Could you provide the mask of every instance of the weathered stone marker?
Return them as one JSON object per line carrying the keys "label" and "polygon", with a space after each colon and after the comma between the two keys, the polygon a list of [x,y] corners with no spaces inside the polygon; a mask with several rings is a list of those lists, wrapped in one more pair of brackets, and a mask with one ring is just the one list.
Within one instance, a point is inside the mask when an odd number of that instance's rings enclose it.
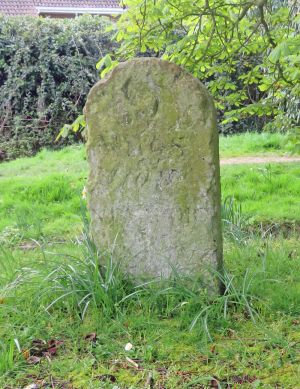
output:
{"label": "weathered stone marker", "polygon": [[116,258],[126,258],[126,268],[136,275],[169,275],[173,267],[182,273],[203,274],[213,290],[218,284],[207,274],[207,268],[220,269],[222,264],[222,252],[218,142],[215,109],[211,98],[203,85],[199,81],[176,65],[154,58],[143,58],[120,64],[110,74],[107,78],[97,83],[90,92],[85,109],[88,131],[87,151],[90,170],[88,188],[93,236],[98,247],[114,247]]}

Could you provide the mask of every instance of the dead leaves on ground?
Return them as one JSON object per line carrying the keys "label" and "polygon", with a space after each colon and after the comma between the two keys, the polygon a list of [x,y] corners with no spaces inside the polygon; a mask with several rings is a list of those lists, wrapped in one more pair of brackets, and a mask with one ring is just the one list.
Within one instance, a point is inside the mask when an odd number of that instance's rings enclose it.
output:
{"label": "dead leaves on ground", "polygon": [[64,343],[62,340],[52,339],[48,341],[41,339],[36,339],[32,341],[30,349],[23,350],[23,355],[26,360],[28,364],[35,365],[41,362],[43,358],[49,361],[55,356],[56,356],[58,351]]}
{"label": "dead leaves on ground", "polygon": [[[205,385],[200,377],[195,380],[198,374],[196,371],[187,371],[181,370],[173,371],[166,367],[157,367],[153,368],[158,374],[158,381],[149,373],[146,385],[147,388],[156,388],[165,389],[171,374],[177,376],[182,384],[187,384],[192,388],[203,388],[201,387],[218,388],[221,386],[225,388],[232,388],[237,385],[250,384],[257,380],[257,377],[245,375],[230,377],[222,379],[214,376],[208,379]],[[51,339],[47,341],[42,339],[33,340],[30,348],[22,351],[22,353],[28,364],[32,365],[36,365],[45,360],[51,362],[52,358],[56,356],[58,352],[64,345],[64,341],[55,339]],[[94,378],[100,382],[113,383],[117,383],[117,371],[123,369],[129,370],[133,369],[137,371],[144,371],[146,375],[148,369],[143,366],[143,360],[133,359],[125,356],[125,360],[115,360],[113,363],[115,372],[99,375]],[[97,343],[98,338],[96,333],[92,332],[84,336],[84,341],[93,344]],[[30,385],[39,385],[37,386],[28,386],[28,388],[39,388],[48,387],[47,384],[39,382]],[[217,354],[216,346],[212,344],[210,351],[211,354]],[[58,387],[69,388],[73,386],[69,384],[66,386],[55,385],[52,381],[52,387]],[[131,350],[133,347],[129,342],[125,347],[125,351]]]}
{"label": "dead leaves on ground", "polygon": [[[22,389],[75,389],[75,387],[69,382],[62,380],[64,381],[55,378],[51,375],[47,377],[43,378],[35,375],[28,375],[27,378],[28,379],[32,380],[33,382],[26,385],[27,386],[22,386]],[[8,387],[4,389],[16,389],[14,388],[10,388]]]}
{"label": "dead leaves on ground", "polygon": [[91,333],[87,335],[86,335],[84,339],[87,341],[94,343],[96,343],[97,339],[97,334],[94,332]]}

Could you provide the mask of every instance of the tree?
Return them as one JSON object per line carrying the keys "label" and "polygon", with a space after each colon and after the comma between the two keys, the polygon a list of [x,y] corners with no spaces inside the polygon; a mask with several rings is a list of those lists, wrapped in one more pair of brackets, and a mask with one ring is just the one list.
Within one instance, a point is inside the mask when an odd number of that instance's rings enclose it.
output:
{"label": "tree", "polygon": [[215,100],[221,121],[221,129],[224,133],[233,128],[235,121],[239,131],[244,122],[249,127],[249,118],[261,128],[291,132],[291,139],[295,144],[295,149],[300,150],[300,39],[299,30],[300,20],[298,0],[140,0],[124,0],[127,10],[119,20],[115,38],[121,45],[115,56],[107,55],[101,59],[97,65],[101,72],[102,77],[121,61],[143,55],[154,55],[178,64],[198,78],[207,86]]}
{"label": "tree", "polygon": [[[117,60],[125,60],[149,52],[182,66],[205,83],[214,97],[222,119],[223,129],[227,124],[249,117],[261,118],[261,122],[269,128],[273,126],[280,130],[299,129],[300,85],[300,40],[299,31],[300,17],[297,13],[297,1],[235,0],[126,0],[125,4],[128,8],[118,23],[116,38],[120,43]],[[98,65],[106,67],[105,73],[115,65],[117,61],[109,61],[107,57]]]}

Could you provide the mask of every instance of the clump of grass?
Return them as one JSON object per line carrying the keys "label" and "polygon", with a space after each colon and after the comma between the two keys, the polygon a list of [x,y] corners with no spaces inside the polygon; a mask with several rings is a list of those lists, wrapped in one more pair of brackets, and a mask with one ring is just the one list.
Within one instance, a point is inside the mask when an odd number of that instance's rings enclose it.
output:
{"label": "clump of grass", "polygon": [[300,313],[299,297],[300,293],[300,274],[299,235],[291,235],[288,240],[281,237],[274,237],[263,239],[259,236],[252,235],[245,245],[230,244],[230,248],[226,246],[226,261],[227,265],[234,273],[237,277],[241,278],[248,267],[250,274],[255,274],[255,278],[251,288],[252,293],[266,301],[265,306],[270,314],[274,314],[289,315],[297,317]]}
{"label": "clump of grass", "polygon": [[210,340],[212,340],[209,329],[209,322],[221,319],[227,320],[232,312],[241,312],[248,317],[255,323],[258,318],[258,313],[254,306],[254,303],[257,298],[251,294],[250,290],[253,280],[253,276],[246,271],[241,284],[238,283],[235,276],[229,273],[224,269],[223,273],[216,273],[216,276],[219,277],[225,289],[223,295],[215,297],[212,301],[208,301],[201,311],[195,316],[190,327],[192,330],[199,320],[201,321],[203,329]]}
{"label": "clump of grass", "polygon": [[13,369],[14,365],[15,345],[15,344],[14,340],[10,340],[7,344],[7,342],[0,342],[0,375],[7,373],[9,370]]}
{"label": "clump of grass", "polygon": [[[8,250],[0,247],[0,303],[5,300],[5,299],[14,295],[15,291],[19,289],[21,285],[29,284],[36,275],[39,272],[31,268],[26,267],[16,268],[17,262],[12,253]],[[1,257],[5,259],[6,260],[1,260]]]}
{"label": "clump of grass", "polygon": [[82,207],[83,223],[84,227],[82,241],[77,241],[82,249],[83,257],[68,257],[66,262],[59,265],[52,270],[46,279],[49,286],[46,289],[46,294],[58,296],[47,306],[46,310],[48,310],[56,304],[67,300],[78,312],[81,319],[83,320],[88,308],[91,303],[100,310],[105,315],[109,317],[115,315],[118,308],[118,304],[127,294],[131,292],[131,283],[130,278],[121,268],[119,261],[114,260],[114,250],[100,252],[96,247],[90,236],[89,223],[84,207]]}
{"label": "clump of grass", "polygon": [[197,327],[204,336],[212,341],[211,330],[215,324],[229,321],[232,313],[240,312],[246,315],[254,321],[257,314],[253,305],[254,299],[250,292],[252,279],[247,271],[242,282],[238,283],[234,276],[225,271],[221,273],[215,272],[214,277],[219,279],[224,286],[224,292],[222,296],[214,295],[204,287],[202,282],[194,277],[181,274],[174,267],[169,279],[156,278],[140,284],[134,283],[133,279],[127,274],[113,255],[113,250],[100,253],[91,239],[89,232],[88,220],[85,215],[84,220],[85,229],[82,242],[83,254],[82,258],[69,257],[66,263],[61,264],[51,271],[46,280],[48,286],[45,290],[46,296],[53,296],[46,309],[49,313],[59,303],[69,307],[84,320],[89,307],[97,308],[101,314],[108,318],[117,318],[119,314],[125,315],[129,313],[138,312],[143,315],[158,315],[163,318],[170,318],[176,316],[191,330]]}
{"label": "clump of grass", "polygon": [[239,279],[225,270],[221,272],[213,271],[215,278],[218,278],[224,287],[224,293],[221,295],[214,295],[201,284],[198,280],[191,276],[181,275],[174,268],[170,279],[162,281],[161,284],[151,289],[146,283],[144,294],[147,298],[143,302],[144,307],[150,301],[154,310],[165,317],[169,317],[178,316],[181,320],[183,325],[190,330],[196,329],[206,338],[212,341],[211,331],[216,328],[229,325],[234,314],[240,313],[244,316],[251,319],[255,323],[258,318],[258,313],[255,308],[255,304],[258,299],[251,293],[251,289],[253,278],[247,270],[242,279]]}
{"label": "clump of grass", "polygon": [[16,245],[23,239],[23,235],[21,231],[18,227],[10,226],[6,226],[0,233],[0,246],[12,246]]}
{"label": "clump of grass", "polygon": [[44,290],[46,295],[56,296],[46,308],[47,312],[59,302],[67,303],[77,310],[81,319],[83,320],[88,308],[91,303],[101,311],[101,313],[109,317],[114,316],[117,311],[119,303],[126,295],[130,290],[131,283],[126,275],[121,271],[120,264],[113,259],[113,254],[108,252],[102,253],[95,252],[93,256],[87,255],[83,258],[69,258],[68,263],[62,264],[57,267],[47,276],[46,280],[49,286]]}
{"label": "clump of grass", "polygon": [[238,243],[245,243],[246,240],[249,234],[247,232],[246,228],[249,223],[249,216],[245,216],[242,211],[242,205],[235,200],[234,196],[227,196],[222,203],[222,207],[221,211],[222,215],[223,231],[225,237]]}

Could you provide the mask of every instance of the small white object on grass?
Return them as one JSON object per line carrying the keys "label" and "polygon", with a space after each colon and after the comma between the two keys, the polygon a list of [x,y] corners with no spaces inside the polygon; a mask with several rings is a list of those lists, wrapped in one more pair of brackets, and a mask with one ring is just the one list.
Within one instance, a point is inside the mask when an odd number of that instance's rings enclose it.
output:
{"label": "small white object on grass", "polygon": [[125,351],[129,351],[132,350],[133,346],[131,343],[127,343],[124,348],[125,348]]}

